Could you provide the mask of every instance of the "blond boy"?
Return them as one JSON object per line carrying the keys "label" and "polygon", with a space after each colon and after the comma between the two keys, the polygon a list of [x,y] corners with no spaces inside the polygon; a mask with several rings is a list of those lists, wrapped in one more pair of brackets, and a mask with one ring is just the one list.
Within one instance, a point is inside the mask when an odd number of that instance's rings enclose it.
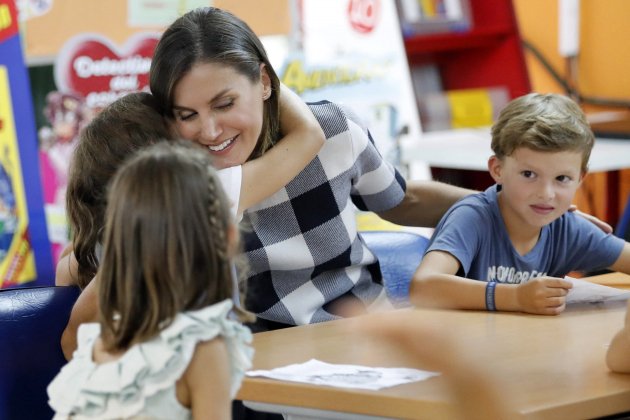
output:
{"label": "blond boy", "polygon": [[566,295],[573,284],[562,278],[571,271],[607,268],[617,271],[630,272],[630,244],[610,234],[605,233],[588,221],[567,211],[587,171],[588,160],[594,143],[594,136],[581,109],[570,99],[561,95],[532,93],[513,100],[501,113],[492,130],[492,155],[488,162],[489,171],[496,184],[481,193],[462,199],[447,212],[438,225],[423,259],[413,278],[410,290],[411,301],[416,305],[465,309],[483,309],[553,315],[564,311]]}

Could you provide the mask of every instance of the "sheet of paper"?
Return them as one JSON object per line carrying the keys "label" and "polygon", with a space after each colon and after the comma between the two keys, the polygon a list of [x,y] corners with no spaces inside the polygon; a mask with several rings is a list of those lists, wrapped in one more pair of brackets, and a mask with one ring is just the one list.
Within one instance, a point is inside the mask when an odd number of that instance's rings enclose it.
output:
{"label": "sheet of paper", "polygon": [[607,286],[597,284],[586,281],[573,278],[566,276],[565,279],[571,281],[573,284],[573,288],[569,290],[566,299],[566,304],[581,303],[595,303],[611,301],[624,301],[630,298],[630,291],[623,290]]}
{"label": "sheet of paper", "polygon": [[290,365],[269,370],[261,370],[245,372],[247,376],[262,376],[275,379],[305,383],[316,385],[325,385],[334,387],[376,390],[401,384],[422,380],[439,375],[439,373],[408,368],[377,368],[353,365],[331,364],[312,359],[304,363]]}

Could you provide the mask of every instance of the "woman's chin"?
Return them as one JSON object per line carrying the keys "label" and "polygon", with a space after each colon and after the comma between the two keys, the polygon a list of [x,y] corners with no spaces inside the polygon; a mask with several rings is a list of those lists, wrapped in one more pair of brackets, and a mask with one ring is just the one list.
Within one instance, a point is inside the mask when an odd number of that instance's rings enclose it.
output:
{"label": "woman's chin", "polygon": [[221,156],[217,156],[214,154],[212,154],[213,158],[213,163],[216,169],[220,170],[235,166],[241,165],[245,162],[241,162],[235,157]]}

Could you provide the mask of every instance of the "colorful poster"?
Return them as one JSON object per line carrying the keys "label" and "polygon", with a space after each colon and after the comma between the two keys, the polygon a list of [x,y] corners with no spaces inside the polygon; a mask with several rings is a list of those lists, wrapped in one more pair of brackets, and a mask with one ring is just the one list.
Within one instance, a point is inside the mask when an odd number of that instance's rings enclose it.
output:
{"label": "colorful poster", "polygon": [[[401,162],[401,142],[407,138],[419,138],[421,134],[420,122],[406,54],[394,0],[295,0],[298,23],[294,26],[294,33],[284,45],[276,40],[265,38],[264,41],[282,82],[308,102],[327,100],[346,105],[360,117],[369,128],[376,145],[383,157],[396,166],[406,176],[408,172]],[[358,212],[357,217],[360,230],[396,230],[400,228],[377,217],[371,213]],[[429,178],[428,168],[419,177]],[[284,47],[288,51],[283,58],[280,51]]]}
{"label": "colorful poster", "polygon": [[43,111],[48,123],[39,130],[39,156],[41,168],[44,199],[49,238],[52,244],[53,262],[57,262],[62,251],[69,243],[70,239],[65,209],[65,197],[70,159],[78,141],[79,130],[101,109],[119,97],[130,92],[148,89],[148,76],[152,55],[159,38],[158,33],[138,33],[133,35],[121,46],[116,45],[109,39],[100,34],[82,33],[68,40],[58,54],[54,64],[54,76],[57,90],[48,93]]}
{"label": "colorful poster", "polygon": [[[302,0],[298,2],[300,15],[299,33],[293,38],[301,41],[294,45],[281,73],[282,81],[308,101],[328,100],[345,104],[357,113],[367,124],[382,155],[396,166],[400,164],[400,141],[406,137],[419,138],[421,130],[414,93],[396,8],[393,0]],[[404,173],[405,168],[399,167]]]}
{"label": "colorful poster", "polygon": [[0,287],[4,288],[18,285],[28,282],[35,282],[39,285],[54,284],[54,271],[46,229],[40,181],[37,148],[37,141],[29,81],[21,49],[16,9],[14,0],[0,0]]}
{"label": "colorful poster", "polygon": [[92,33],[86,33],[80,34],[68,40],[58,54],[54,64],[54,70],[55,82],[59,91],[84,97],[88,108],[98,110],[124,94],[135,91],[148,89],[149,70],[153,53],[159,39],[160,33],[137,33],[128,38],[122,46],[117,45],[103,35]]}

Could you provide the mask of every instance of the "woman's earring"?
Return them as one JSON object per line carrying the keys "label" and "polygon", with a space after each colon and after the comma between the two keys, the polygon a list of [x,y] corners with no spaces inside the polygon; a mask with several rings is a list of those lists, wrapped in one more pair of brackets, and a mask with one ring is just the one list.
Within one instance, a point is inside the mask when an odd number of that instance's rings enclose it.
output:
{"label": "woman's earring", "polygon": [[265,88],[265,90],[263,94],[263,100],[268,100],[271,95],[271,88],[269,87],[270,88]]}

